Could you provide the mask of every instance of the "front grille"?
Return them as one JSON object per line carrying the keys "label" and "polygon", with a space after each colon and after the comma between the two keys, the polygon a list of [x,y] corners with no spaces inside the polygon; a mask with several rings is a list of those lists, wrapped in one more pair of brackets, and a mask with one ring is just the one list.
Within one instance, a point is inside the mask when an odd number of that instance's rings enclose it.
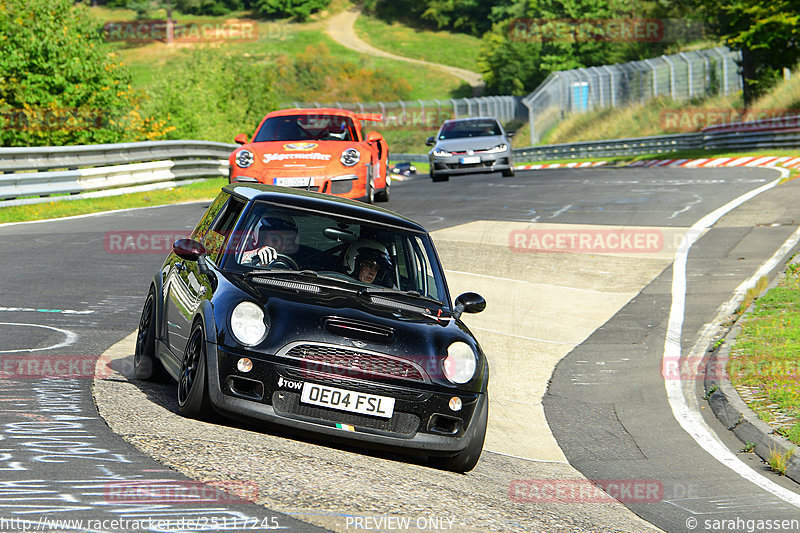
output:
{"label": "front grille", "polygon": [[322,420],[334,423],[339,423],[411,437],[419,430],[420,420],[415,414],[395,412],[390,419],[373,417],[302,404],[300,404],[300,394],[283,391],[277,391],[273,394],[272,401],[273,407],[278,414],[284,416],[288,415],[311,420]]}
{"label": "front grille", "polygon": [[281,373],[292,379],[305,381],[310,380],[322,383],[326,385],[349,390],[383,396],[390,396],[400,400],[420,402],[428,400],[433,394],[428,392],[415,391],[403,388],[389,387],[373,383],[357,380],[349,379],[335,375],[318,373],[303,368],[283,367]]}
{"label": "front grille", "polygon": [[309,344],[295,345],[286,352],[285,356],[317,363],[314,370],[325,371],[324,367],[331,367],[334,374],[343,374],[334,369],[343,369],[348,372],[344,375],[355,377],[365,376],[390,377],[418,381],[425,381],[422,370],[409,362],[386,355],[354,350],[333,345]]}

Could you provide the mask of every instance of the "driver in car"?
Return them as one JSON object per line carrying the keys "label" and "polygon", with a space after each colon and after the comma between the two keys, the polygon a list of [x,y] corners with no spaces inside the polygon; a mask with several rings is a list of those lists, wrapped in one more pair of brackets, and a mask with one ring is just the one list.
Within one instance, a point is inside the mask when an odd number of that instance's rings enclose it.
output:
{"label": "driver in car", "polygon": [[270,264],[280,255],[290,255],[295,253],[299,250],[297,226],[291,218],[271,217],[267,216],[261,219],[254,234],[253,249],[244,252],[241,259],[242,263],[266,265]]}

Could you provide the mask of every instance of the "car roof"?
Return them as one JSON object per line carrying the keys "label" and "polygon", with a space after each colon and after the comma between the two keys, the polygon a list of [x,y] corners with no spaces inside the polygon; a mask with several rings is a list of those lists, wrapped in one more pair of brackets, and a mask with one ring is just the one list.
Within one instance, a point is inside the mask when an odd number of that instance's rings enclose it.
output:
{"label": "car roof", "polygon": [[267,117],[283,116],[290,115],[332,115],[347,116],[356,121],[356,116],[355,112],[346,109],[336,108],[290,108],[271,112],[267,114]]}
{"label": "car roof", "polygon": [[496,117],[490,116],[477,116],[475,117],[469,117],[450,119],[445,120],[444,123],[461,122],[473,121],[486,120],[492,120],[500,124]]}
{"label": "car roof", "polygon": [[321,212],[380,224],[393,226],[417,232],[428,233],[423,226],[392,211],[353,200],[334,196],[284,187],[251,183],[234,183],[226,186],[222,190],[249,202],[262,201]]}

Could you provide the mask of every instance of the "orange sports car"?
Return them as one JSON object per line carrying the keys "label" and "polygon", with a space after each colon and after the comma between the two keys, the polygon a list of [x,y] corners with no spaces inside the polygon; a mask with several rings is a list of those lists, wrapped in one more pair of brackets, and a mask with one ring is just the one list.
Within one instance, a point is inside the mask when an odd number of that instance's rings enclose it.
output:
{"label": "orange sports car", "polygon": [[388,146],[382,135],[371,131],[363,138],[360,121],[381,121],[381,114],[354,113],[348,110],[332,108],[295,109],[277,111],[267,114],[258,127],[250,142],[245,134],[238,134],[234,141],[242,145],[229,156],[230,167],[229,182],[254,182],[304,189],[369,202],[389,200],[391,179],[387,172]]}

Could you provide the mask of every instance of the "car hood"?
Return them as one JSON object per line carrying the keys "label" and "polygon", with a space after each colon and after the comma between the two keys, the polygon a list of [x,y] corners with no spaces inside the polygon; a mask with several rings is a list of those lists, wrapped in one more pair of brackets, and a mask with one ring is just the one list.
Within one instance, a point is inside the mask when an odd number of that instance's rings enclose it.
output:
{"label": "car hood", "polygon": [[502,143],[509,143],[501,134],[496,136],[488,136],[452,139],[447,139],[443,140],[437,139],[436,144],[437,148],[452,152],[455,151],[480,150],[484,150],[492,148]]}
{"label": "car hood", "polygon": [[[451,343],[458,340],[467,343],[482,357],[480,348],[472,335],[463,323],[443,312],[441,318],[435,318],[439,309],[431,309],[429,316],[414,312],[402,312],[387,305],[377,305],[369,297],[340,291],[327,291],[306,295],[301,292],[273,289],[269,287],[251,287],[249,283],[244,282],[236,285],[261,302],[271,328],[264,341],[254,348],[268,355],[283,354],[292,346],[300,344],[318,344],[337,345],[350,350],[383,354],[408,361],[422,369],[432,382],[450,385],[442,374],[441,363]],[[414,300],[398,299],[401,304],[414,303]]]}

